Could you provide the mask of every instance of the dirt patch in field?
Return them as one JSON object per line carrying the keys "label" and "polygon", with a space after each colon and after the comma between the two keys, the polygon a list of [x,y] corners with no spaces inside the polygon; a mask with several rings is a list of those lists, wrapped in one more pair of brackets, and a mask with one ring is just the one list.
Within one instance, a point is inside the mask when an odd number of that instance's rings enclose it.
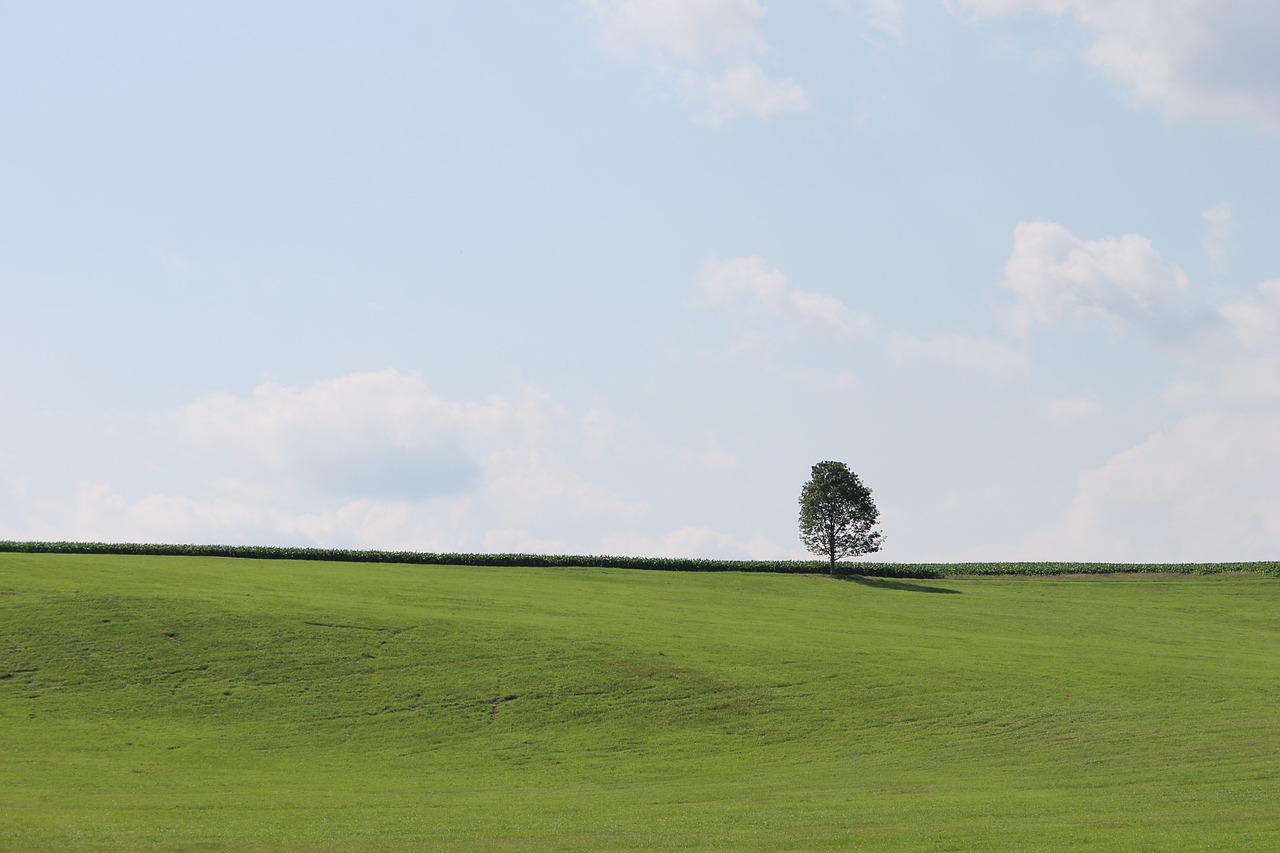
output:
{"label": "dirt patch in field", "polygon": [[496,718],[499,712],[501,704],[504,702],[511,701],[520,697],[517,695],[509,695],[501,697],[495,697],[492,701],[492,710],[491,719]]}

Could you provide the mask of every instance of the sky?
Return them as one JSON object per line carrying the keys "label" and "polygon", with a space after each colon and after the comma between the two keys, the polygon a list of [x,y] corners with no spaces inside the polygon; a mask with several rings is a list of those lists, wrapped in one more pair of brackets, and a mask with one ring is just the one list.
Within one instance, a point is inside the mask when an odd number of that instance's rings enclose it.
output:
{"label": "sky", "polygon": [[838,459],[857,472],[877,500],[887,561],[1055,560],[1212,561],[1280,559],[1280,45],[1280,4],[1267,0],[550,0],[546,2],[100,2],[0,0],[0,538],[775,559],[806,557],[797,533],[798,495],[813,463]]}

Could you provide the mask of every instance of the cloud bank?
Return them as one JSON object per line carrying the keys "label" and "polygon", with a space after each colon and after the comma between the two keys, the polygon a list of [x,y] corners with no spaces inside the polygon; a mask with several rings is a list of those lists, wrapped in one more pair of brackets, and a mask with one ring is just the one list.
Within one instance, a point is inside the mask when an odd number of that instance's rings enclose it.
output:
{"label": "cloud bank", "polygon": [[[1192,410],[1078,478],[1076,493],[1062,518],[1027,539],[1018,555],[1023,558],[1134,561],[1209,561],[1274,559],[1280,533],[1280,447],[1280,299],[1280,281],[1269,281],[1218,309],[1228,350],[1200,361],[1203,378],[1177,380],[1165,394],[1169,403]],[[1041,414],[1066,426],[1095,417],[1088,397],[1048,403]]]}
{"label": "cloud bank", "polygon": [[1234,561],[1275,559],[1280,533],[1280,451],[1280,412],[1234,413],[1203,410],[1113,456],[1101,466],[1080,475],[1076,494],[1062,519],[1033,535],[1020,547],[1022,558],[1121,561]]}
{"label": "cloud bank", "polygon": [[1259,122],[1280,133],[1280,19],[1280,5],[1268,0],[1015,0],[950,0],[949,6],[960,13],[984,19],[1030,13],[1072,19],[1087,37],[1082,60],[1117,83],[1138,103],[1152,104],[1172,117]]}
{"label": "cloud bank", "polygon": [[[210,393],[167,415],[158,443],[168,439],[218,472],[214,478],[189,491],[128,495],[104,481],[82,481],[68,500],[34,494],[25,481],[0,479],[0,538],[297,545],[435,551],[674,554],[762,557],[784,552],[760,534],[740,536],[704,527],[681,527],[663,534],[644,522],[649,505],[605,488],[581,472],[588,459],[609,454],[619,422],[616,416],[596,409],[576,418],[547,395],[535,389],[473,401],[453,401],[430,390],[419,375],[385,370],[345,375],[298,386],[264,382],[247,395]],[[733,470],[739,460],[713,441],[703,452],[655,462],[714,471]]]}

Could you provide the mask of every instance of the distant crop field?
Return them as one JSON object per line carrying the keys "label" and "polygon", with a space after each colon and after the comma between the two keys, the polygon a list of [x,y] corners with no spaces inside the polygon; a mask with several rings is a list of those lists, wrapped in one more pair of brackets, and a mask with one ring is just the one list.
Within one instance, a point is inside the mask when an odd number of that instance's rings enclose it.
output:
{"label": "distant crop field", "polygon": [[835,579],[800,574],[655,572],[605,568],[416,565],[99,554],[0,553],[0,850],[188,850],[853,850],[1275,850],[1280,837],[1280,581],[1257,574]]}
{"label": "distant crop field", "polygon": [[[292,547],[191,544],[20,541],[0,540],[0,553],[41,553],[149,556],[228,557],[255,559],[431,565],[498,566],[525,568],[618,568],[667,571],[716,572],[720,571],[795,574],[829,573],[826,560],[742,560],[691,558],[500,553],[444,553]],[[834,575],[892,578],[938,578],[982,575],[1037,576],[1091,574],[1214,574],[1244,572],[1280,577],[1280,561],[1197,563],[978,562],[958,563],[884,563],[859,560],[836,563]]]}

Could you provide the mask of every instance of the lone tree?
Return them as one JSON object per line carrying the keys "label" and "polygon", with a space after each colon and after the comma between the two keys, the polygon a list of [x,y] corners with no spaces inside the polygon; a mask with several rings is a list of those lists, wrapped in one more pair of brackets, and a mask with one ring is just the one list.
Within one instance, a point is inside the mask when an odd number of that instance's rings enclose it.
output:
{"label": "lone tree", "polygon": [[803,487],[799,500],[800,508],[799,525],[801,538],[808,550],[829,560],[829,573],[834,577],[836,561],[844,557],[877,552],[881,548],[882,534],[873,530],[878,518],[878,511],[872,499],[870,491],[843,462],[825,461],[812,466],[810,479]]}

